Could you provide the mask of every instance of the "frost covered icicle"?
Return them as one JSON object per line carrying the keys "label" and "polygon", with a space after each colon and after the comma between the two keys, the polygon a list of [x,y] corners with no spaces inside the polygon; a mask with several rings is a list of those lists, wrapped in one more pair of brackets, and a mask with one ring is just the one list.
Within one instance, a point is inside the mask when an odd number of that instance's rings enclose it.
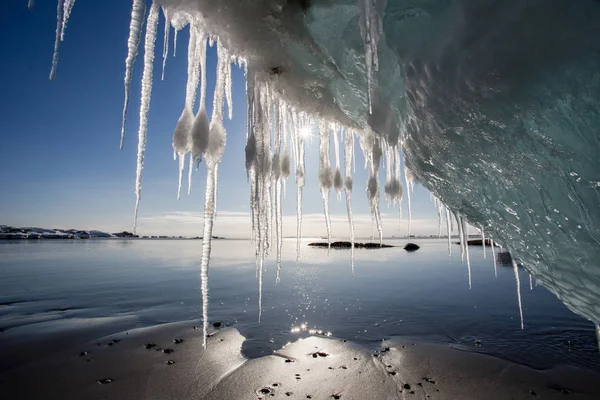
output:
{"label": "frost covered icicle", "polygon": [[403,192],[403,188],[400,179],[400,159],[397,145],[391,146],[386,144],[385,148],[386,170],[386,182],[384,188],[386,201],[388,205],[395,206],[397,202],[401,210],[401,205]]}
{"label": "frost covered icicle", "polygon": [[448,208],[444,207],[446,219],[447,234],[448,252],[449,257],[450,257],[452,253],[451,246],[451,223],[450,212]]}
{"label": "frost covered icicle", "polygon": [[487,251],[486,247],[487,247],[486,243],[486,239],[485,234],[483,227],[479,229],[481,237],[482,237],[483,251],[484,260],[485,259],[487,259],[486,255]]}
{"label": "frost covered icicle", "polygon": [[281,162],[280,158],[282,129],[282,108],[279,99],[274,100],[273,108],[274,116],[273,114],[274,142],[274,153],[272,163],[273,175],[273,179],[275,183],[275,196],[274,200],[276,237],[277,265],[276,282],[279,283],[280,279],[282,241],[283,237],[282,226],[282,207],[281,188],[282,184],[281,173]]}
{"label": "frost covered icicle", "polygon": [[529,276],[529,283],[530,291],[534,290],[533,289],[532,275],[530,273]]}
{"label": "frost covered icicle", "polygon": [[66,29],[67,23],[70,17],[71,12],[75,3],[75,0],[64,0],[63,11],[63,20],[61,30],[61,34],[60,40],[64,42],[64,36]]}
{"label": "frost covered icicle", "polygon": [[254,70],[249,70],[247,80],[248,84],[247,97],[249,116],[249,133],[246,148],[246,166],[251,184],[251,208],[253,232],[257,269],[257,274],[259,281],[259,323],[262,315],[262,291],[263,261],[269,251],[269,241],[271,212],[270,185],[271,180],[270,125],[268,108],[270,107],[269,99],[271,98],[269,85],[258,82]]}
{"label": "frost covered icicle", "polygon": [[352,277],[354,277],[354,245],[355,235],[352,211],[351,197],[353,186],[353,179],[352,170],[354,150],[354,133],[347,129],[345,134],[344,155],[345,169],[344,186],[344,190],[346,197],[346,204],[349,223],[351,244],[351,257]]}
{"label": "frost covered icicle", "polygon": [[491,237],[490,239],[492,251],[493,262],[494,268],[495,276],[497,279],[497,264],[496,257],[494,240]]}
{"label": "frost covered icicle", "polygon": [[164,80],[165,71],[166,63],[168,55],[169,47],[169,43],[170,27],[171,25],[169,9],[163,6],[162,10],[165,21],[164,29],[163,50],[163,56],[162,71],[161,80],[165,81]]}
{"label": "frost covered icicle", "polygon": [[374,89],[374,72],[379,71],[378,52],[378,43],[383,31],[381,16],[385,7],[386,0],[359,0],[359,22],[361,34],[363,41],[365,53],[365,64],[367,76],[367,85],[369,114],[372,114],[372,98]]}
{"label": "frost covered icicle", "polygon": [[120,149],[123,149],[124,141],[125,126],[128,109],[131,87],[131,83],[134,63],[138,54],[138,49],[141,37],[143,21],[146,9],[145,0],[133,0],[128,42],[128,54],[125,62],[126,68],[124,83],[125,96],[122,114],[122,122],[120,144]]}
{"label": "frost covered icicle", "polygon": [[141,101],[139,118],[140,122],[138,133],[137,168],[136,169],[136,199],[134,219],[134,233],[136,233],[139,204],[141,197],[141,184],[143,169],[148,121],[148,116],[150,105],[152,85],[154,53],[159,11],[158,4],[154,1],[152,5],[148,16],[144,46],[144,67],[142,76],[141,91]]}
{"label": "frost covered icicle", "polygon": [[227,52],[219,45],[218,50],[217,73],[216,85],[214,92],[213,109],[207,146],[204,156],[205,156],[207,172],[204,212],[203,251],[202,251],[201,274],[203,306],[203,328],[204,340],[203,345],[206,347],[208,324],[208,273],[211,250],[211,242],[213,234],[213,227],[216,216],[216,210],[218,171],[218,166],[222,159],[226,141],[226,133],[223,123],[224,74],[225,67],[224,63],[229,61]]}
{"label": "frost covered icicle", "polygon": [[600,324],[596,324],[595,327],[595,331],[598,344],[599,350],[600,352]]}
{"label": "frost covered icicle", "polygon": [[341,199],[341,194],[344,186],[341,174],[340,167],[340,138],[341,130],[336,126],[334,126],[333,133],[334,140],[335,160],[335,170],[333,180],[333,185],[336,192],[336,196],[338,201],[342,200]]}
{"label": "frost covered icicle", "polygon": [[320,139],[319,144],[319,184],[322,195],[325,218],[328,242],[329,246],[331,242],[331,223],[329,211],[329,200],[330,190],[333,185],[333,179],[330,158],[330,150],[329,146],[330,138],[330,129],[325,122],[321,121],[319,124],[319,135]]}
{"label": "frost covered icicle", "polygon": [[297,194],[297,246],[296,250],[297,260],[299,259],[300,253],[300,246],[302,226],[302,202],[303,188],[305,185],[305,139],[301,132],[309,129],[309,123],[307,119],[293,111],[292,110],[291,127],[292,142],[294,153],[296,178]]}
{"label": "frost covered icicle", "polygon": [[[206,110],[206,39],[207,35],[198,28],[196,33],[194,33],[196,50],[195,51],[196,62],[200,63],[200,73],[199,75],[196,67],[193,72],[198,76],[201,74],[200,83],[200,102],[199,109],[193,121],[191,133],[191,150],[198,165],[202,159],[202,155],[206,152],[209,145],[209,133],[210,129],[209,122]],[[195,98],[195,92],[198,87],[193,87],[188,89],[193,91],[193,98]],[[194,103],[192,100],[192,108]],[[219,90],[222,88],[219,85]]]}
{"label": "frost covered icicle", "polygon": [[370,210],[378,231],[380,244],[382,244],[383,234],[379,204],[380,193],[379,188],[378,174],[380,162],[382,156],[382,152],[380,139],[376,138],[373,132],[369,131],[359,137],[359,142],[364,155],[369,174],[366,187],[367,196],[369,201]]}
{"label": "frost covered icicle", "polygon": [[56,34],[54,48],[51,71],[49,78],[52,82],[55,78],[58,61],[60,45],[62,30],[64,19],[64,0],[58,0],[57,7],[57,21]]}
{"label": "frost covered icicle", "polygon": [[524,322],[522,305],[521,294],[520,280],[518,270],[518,266],[515,260],[513,259],[512,261],[513,269],[515,277],[517,289],[517,297],[519,309],[521,324],[521,329],[524,329]]}
{"label": "frost covered icicle", "polygon": [[408,232],[407,237],[410,238],[411,232],[412,215],[411,204],[411,194],[413,182],[412,172],[405,165],[404,170],[404,174],[407,197],[408,217]]}

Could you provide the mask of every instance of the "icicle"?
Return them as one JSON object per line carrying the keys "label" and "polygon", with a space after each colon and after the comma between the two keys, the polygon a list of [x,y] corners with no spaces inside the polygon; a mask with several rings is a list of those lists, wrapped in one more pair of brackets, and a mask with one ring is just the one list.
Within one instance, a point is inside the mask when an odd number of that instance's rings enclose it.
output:
{"label": "icicle", "polygon": [[62,29],[63,25],[64,11],[64,5],[63,0],[58,0],[57,9],[57,23],[54,50],[51,70],[49,78],[52,82],[55,78],[58,60],[61,37]]}
{"label": "icicle", "polygon": [[203,306],[203,321],[204,347],[206,347],[208,320],[208,271],[210,258],[213,227],[216,216],[217,184],[218,180],[218,165],[221,161],[225,147],[226,137],[226,132],[222,124],[223,90],[221,83],[223,79],[223,69],[222,65],[223,61],[222,52],[218,51],[219,56],[217,67],[217,82],[214,93],[214,103],[207,149],[205,157],[207,170],[204,215],[203,249],[202,258],[201,271]]}
{"label": "icicle", "polygon": [[173,57],[176,57],[177,47],[177,41],[178,33],[178,29],[174,29],[174,46]]}
{"label": "icicle", "polygon": [[123,149],[124,140],[125,126],[128,109],[129,99],[130,95],[133,66],[137,56],[140,41],[144,15],[146,10],[145,0],[133,0],[128,42],[128,53],[125,64],[126,64],[126,69],[124,83],[125,96],[122,117],[122,123],[120,143],[120,149]]}
{"label": "icicle", "polygon": [[530,291],[534,290],[533,289],[532,275],[530,273],[529,276],[529,281]]}
{"label": "icicle", "polygon": [[184,166],[185,162],[185,155],[183,154],[179,154],[179,170],[178,183],[177,200],[180,200],[181,189],[182,183]]}
{"label": "icicle", "polygon": [[151,97],[153,68],[155,40],[156,39],[158,16],[158,6],[156,2],[153,2],[148,16],[144,46],[144,66],[141,87],[140,124],[138,134],[137,169],[136,170],[136,199],[134,221],[134,234],[137,226],[137,219],[141,194],[141,184],[144,160],[148,119],[148,115]]}
{"label": "icicle", "polygon": [[337,127],[334,127],[333,133],[334,137],[335,162],[335,171],[333,181],[333,185],[335,189],[337,198],[339,202],[341,199],[341,195],[344,184],[342,178],[340,168],[340,149],[339,136],[340,132]]}
{"label": "icicle", "polygon": [[497,279],[497,264],[496,257],[494,240],[491,237],[490,240],[492,249],[493,261],[495,276]]}
{"label": "icicle", "polygon": [[232,78],[231,59],[227,60],[226,69],[226,98],[228,110],[228,116],[229,120],[232,120],[233,111],[232,88]]}
{"label": "icicle", "polygon": [[467,262],[468,269],[469,287],[471,290],[472,286],[471,271],[470,258],[468,240],[467,228],[466,223],[464,217],[461,217],[462,230],[463,238],[464,239],[460,240],[464,242],[465,253]]}
{"label": "icicle", "polygon": [[352,167],[354,151],[354,134],[351,130],[346,130],[344,150],[345,171],[344,184],[344,190],[346,197],[346,205],[350,230],[351,248],[352,277],[354,277],[354,244],[355,234],[351,203],[351,197],[353,186]]}
{"label": "icicle", "polygon": [[445,209],[446,220],[447,232],[448,253],[449,257],[450,257],[452,253],[451,244],[451,223],[450,212],[446,206]]}
{"label": "icicle", "polygon": [[188,171],[188,195],[192,194],[191,193],[192,182],[193,166],[193,154],[190,152]]}
{"label": "icicle", "polygon": [[35,5],[35,0],[29,0],[28,3],[28,8],[29,10],[33,10]]}
{"label": "icicle", "polygon": [[207,150],[209,143],[209,133],[210,129],[209,122],[206,110],[206,43],[206,36],[203,32],[197,35],[196,50],[196,55],[199,59],[201,72],[201,82],[200,105],[198,112],[195,117],[192,128],[192,151],[197,162],[200,162],[202,156]]}
{"label": "icicle", "polygon": [[481,238],[482,236],[483,249],[483,253],[484,259],[488,258],[486,256],[487,251],[486,247],[487,247],[485,235],[485,233],[482,226],[482,228],[480,230]]}
{"label": "icicle", "polygon": [[374,72],[378,71],[378,45],[379,39],[382,33],[382,27],[381,14],[385,5],[385,0],[359,0],[359,8],[360,12],[359,21],[361,35],[363,39],[365,54],[365,62],[367,77],[369,114],[372,114],[372,101],[374,82]]}
{"label": "icicle", "polygon": [[320,139],[319,146],[319,156],[320,160],[319,167],[319,184],[322,195],[327,233],[328,243],[330,246],[331,238],[331,226],[329,210],[329,198],[330,190],[333,184],[333,180],[330,161],[330,148],[329,150],[330,135],[329,128],[326,123],[320,121],[319,128],[319,135]]}
{"label": "icicle", "polygon": [[595,327],[596,336],[598,344],[599,349],[600,351],[600,324],[596,324]]}
{"label": "icicle", "polygon": [[408,217],[408,237],[410,240],[411,230],[412,217],[411,204],[411,177],[409,169],[405,166],[404,170],[405,184],[407,189],[406,191],[407,195]]}
{"label": "icicle", "polygon": [[516,262],[513,258],[512,262],[517,288],[517,295],[519,310],[521,322],[521,329],[524,329],[524,324],[523,313],[521,297],[520,280],[518,271],[518,267]]}
{"label": "icicle", "polygon": [[60,40],[64,42],[64,36],[66,28],[67,23],[69,19],[73,6],[74,6],[75,0],[64,0],[63,9],[63,20],[61,29]]}
{"label": "icicle", "polygon": [[162,9],[165,21],[164,31],[163,52],[163,56],[162,71],[161,80],[165,81],[164,80],[165,68],[168,55],[169,45],[169,38],[171,22],[170,21],[169,10],[163,6]]}
{"label": "icicle", "polygon": [[214,217],[215,206],[214,201],[214,194],[215,170],[213,165],[207,168],[207,176],[205,194],[204,217],[203,242],[201,265],[201,284],[203,311],[203,346],[205,349],[208,335],[208,305],[209,301],[208,284],[208,272],[211,250],[211,245]]}

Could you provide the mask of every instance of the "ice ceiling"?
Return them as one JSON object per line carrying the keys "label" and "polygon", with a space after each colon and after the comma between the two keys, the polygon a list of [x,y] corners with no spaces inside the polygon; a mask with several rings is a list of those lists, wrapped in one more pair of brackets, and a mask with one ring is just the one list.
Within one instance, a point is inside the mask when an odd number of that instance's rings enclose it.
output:
{"label": "ice ceiling", "polygon": [[[355,138],[366,157],[370,176],[366,185],[374,220],[379,221],[379,193],[378,170],[381,164],[386,170],[385,197],[391,203],[402,202],[402,171],[410,203],[410,187],[416,180],[434,194],[443,221],[456,220],[461,235],[466,221],[509,249],[536,279],[560,298],[572,310],[598,324],[600,316],[600,1],[593,0],[166,0],[133,0],[125,83],[125,123],[132,67],[140,50],[143,66],[136,193],[139,205],[147,119],[151,98],[157,26],[161,13],[171,24],[164,34],[163,59],[172,35],[186,26],[191,26],[185,104],[174,132],[173,147],[179,159],[181,184],[187,153],[190,164],[205,160],[207,172],[204,237],[210,239],[215,212],[218,168],[225,145],[226,133],[222,123],[225,100],[231,113],[231,62],[243,64],[247,72],[247,132],[246,163],[250,184],[253,233],[259,266],[271,247],[273,217],[278,255],[281,245],[281,191],[293,172],[298,196],[298,236],[301,232],[302,191],[304,176],[304,132],[318,127],[320,134],[319,182],[323,196],[327,232],[329,228],[327,205],[331,188],[346,197],[351,235],[352,158]],[[213,116],[206,116],[205,56],[207,40],[218,45],[218,64]],[[75,0],[58,0],[56,43],[51,78],[55,75],[59,44]],[[206,322],[210,240],[203,241],[202,282]],[[329,137],[333,137],[336,164],[330,161]],[[400,156],[408,167],[401,171]],[[200,102],[195,104],[199,84]]]}

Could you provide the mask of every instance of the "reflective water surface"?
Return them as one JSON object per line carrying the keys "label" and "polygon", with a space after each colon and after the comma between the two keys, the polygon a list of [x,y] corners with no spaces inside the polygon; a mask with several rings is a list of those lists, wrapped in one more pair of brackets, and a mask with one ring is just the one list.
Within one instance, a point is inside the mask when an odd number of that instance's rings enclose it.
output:
{"label": "reflective water surface", "polygon": [[[489,248],[486,260],[480,247],[471,247],[472,290],[469,290],[467,265],[461,263],[458,246],[454,244],[449,258],[445,239],[415,240],[422,248],[409,254],[400,247],[372,250],[356,250],[353,275],[349,250],[331,250],[302,246],[300,260],[296,263],[295,240],[285,240],[280,282],[276,282],[276,265],[272,256],[265,264],[261,323],[258,322],[258,283],[253,244],[239,240],[214,240],[210,272],[210,321],[235,326],[247,339],[242,350],[249,358],[267,354],[300,337],[312,334],[327,334],[373,346],[382,339],[397,335],[427,341],[446,343],[462,349],[495,355],[539,368],[569,364],[600,371],[600,362],[593,324],[572,313],[544,288],[533,283],[531,290],[527,271],[520,271],[525,330],[521,330],[513,268],[499,265],[496,278]],[[200,273],[201,240],[81,240],[73,241],[0,242],[0,355],[0,368],[11,366],[10,349],[25,343],[32,352],[39,338],[68,337],[69,333],[91,331],[87,339],[136,327],[201,318]],[[405,241],[387,240],[388,244],[403,245]]]}

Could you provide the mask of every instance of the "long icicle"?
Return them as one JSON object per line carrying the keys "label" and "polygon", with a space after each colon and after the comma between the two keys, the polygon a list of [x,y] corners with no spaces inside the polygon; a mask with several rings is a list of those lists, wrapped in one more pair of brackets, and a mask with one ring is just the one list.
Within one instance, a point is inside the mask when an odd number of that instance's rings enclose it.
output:
{"label": "long icicle", "polygon": [[163,52],[163,58],[162,69],[161,80],[165,81],[164,80],[165,71],[167,58],[168,58],[169,45],[169,41],[170,29],[171,25],[169,11],[167,8],[163,7],[162,9],[164,17],[165,23],[164,29]]}
{"label": "long icicle", "polygon": [[153,2],[148,17],[144,47],[144,66],[141,87],[140,124],[138,132],[138,146],[137,157],[136,180],[136,199],[133,231],[136,232],[139,206],[141,195],[141,185],[143,170],[148,120],[148,114],[150,105],[152,86],[154,51],[159,11],[157,3]]}
{"label": "long icicle", "polygon": [[490,239],[492,250],[493,263],[494,267],[495,276],[497,279],[497,264],[496,257],[494,240],[491,237]]}
{"label": "long icicle", "polygon": [[75,3],[75,0],[64,0],[63,9],[63,18],[61,30],[60,39],[62,41],[64,41],[64,36],[66,29],[67,24],[70,17],[71,12]]}
{"label": "long icicle", "polygon": [[320,161],[319,166],[319,184],[322,195],[324,212],[328,242],[329,247],[331,243],[331,224],[329,210],[329,198],[330,192],[333,182],[330,160],[330,151],[329,147],[330,137],[329,127],[326,123],[321,121],[319,124],[319,157]]}
{"label": "long icicle", "polygon": [[449,257],[450,257],[452,253],[451,242],[451,229],[450,212],[446,206],[445,209],[446,222],[447,230],[447,237],[448,249],[448,253]]}
{"label": "long icicle", "polygon": [[461,216],[462,231],[464,239],[464,244],[465,252],[467,263],[469,279],[469,287],[471,290],[472,286],[471,269],[470,258],[468,240],[468,238],[466,222],[465,218]]}
{"label": "long icicle", "polygon": [[517,288],[517,296],[519,309],[521,324],[521,329],[524,329],[524,322],[522,305],[521,294],[520,280],[518,271],[518,267],[516,262],[513,258],[512,262]]}
{"label": "long icicle", "polygon": [[58,62],[59,53],[63,23],[64,13],[64,5],[63,0],[58,0],[57,9],[57,21],[56,34],[54,48],[51,71],[49,78],[52,82],[55,78],[56,74],[56,70]]}
{"label": "long icicle", "polygon": [[218,170],[218,166],[222,159],[226,141],[226,132],[222,124],[223,92],[223,51],[219,45],[217,68],[217,80],[214,92],[213,113],[211,119],[209,138],[209,144],[205,156],[207,171],[205,195],[204,218],[203,247],[201,267],[201,283],[203,303],[203,328],[204,340],[203,344],[206,348],[208,321],[208,273],[210,258],[214,222],[216,217]]}
{"label": "long icicle", "polygon": [[131,83],[134,63],[138,54],[138,49],[140,41],[144,15],[146,10],[145,0],[133,0],[130,25],[129,29],[128,48],[128,54],[125,62],[126,66],[126,71],[124,81],[125,96],[122,117],[122,122],[120,144],[120,149],[123,149],[124,142],[125,126],[128,109],[129,100],[131,88]]}
{"label": "long icicle", "polygon": [[352,166],[354,150],[354,134],[351,130],[346,130],[344,150],[345,173],[344,182],[344,190],[346,197],[346,205],[350,230],[351,248],[351,259],[352,277],[354,277],[354,246],[355,234],[352,211],[351,197],[353,186]]}
{"label": "long icicle", "polygon": [[211,243],[214,219],[214,195],[215,169],[208,167],[207,174],[205,194],[204,217],[203,241],[203,245],[201,263],[201,283],[202,299],[203,321],[203,347],[206,348],[208,333],[208,302],[209,304],[208,272],[211,249]]}

